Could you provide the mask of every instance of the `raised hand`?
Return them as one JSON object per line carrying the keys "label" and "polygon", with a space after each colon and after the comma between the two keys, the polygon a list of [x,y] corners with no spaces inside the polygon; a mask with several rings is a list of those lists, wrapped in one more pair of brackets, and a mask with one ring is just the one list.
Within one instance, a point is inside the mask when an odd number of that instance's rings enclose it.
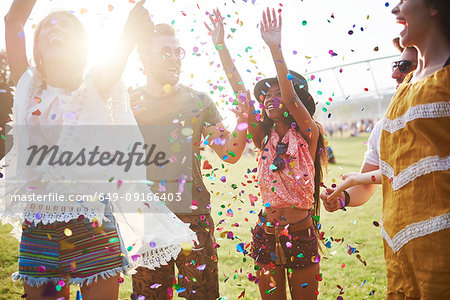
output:
{"label": "raised hand", "polygon": [[280,13],[277,20],[275,9],[272,9],[272,16],[271,16],[269,8],[267,8],[267,13],[263,10],[262,20],[260,23],[260,27],[261,35],[266,44],[271,48],[278,48],[281,43],[281,32],[282,20]]}
{"label": "raised hand", "polygon": [[124,34],[135,44],[140,38],[144,37],[148,38],[149,35],[153,34],[154,29],[154,25],[151,19],[148,11],[144,7],[145,0],[141,0],[143,1],[138,2],[130,12],[124,28]]}
{"label": "raised hand", "polygon": [[250,108],[250,104],[248,103],[252,100],[250,100],[250,91],[247,90],[246,94],[241,91],[240,90],[237,97],[237,101],[240,103],[235,108],[231,108],[231,111],[235,114],[239,121],[240,120],[247,120],[249,115]]}
{"label": "raised hand", "polygon": [[224,28],[223,19],[220,13],[219,9],[214,9],[213,12],[215,18],[213,18],[211,14],[209,14],[209,18],[212,24],[213,28],[212,30],[210,27],[205,21],[204,23],[208,31],[212,38],[213,43],[216,45],[223,45],[224,43]]}

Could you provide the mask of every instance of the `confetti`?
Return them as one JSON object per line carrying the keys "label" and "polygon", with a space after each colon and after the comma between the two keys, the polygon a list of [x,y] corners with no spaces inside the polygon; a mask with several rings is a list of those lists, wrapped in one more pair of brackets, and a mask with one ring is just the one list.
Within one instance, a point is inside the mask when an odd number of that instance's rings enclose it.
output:
{"label": "confetti", "polygon": [[236,248],[237,252],[243,253],[245,252],[244,247],[245,247],[245,243],[240,243],[236,245]]}
{"label": "confetti", "polygon": [[168,94],[169,93],[172,91],[172,85],[168,84],[165,84],[163,87],[163,89],[164,93]]}
{"label": "confetti", "polygon": [[64,234],[67,236],[72,236],[72,232],[69,228],[65,228],[64,230]]}
{"label": "confetti", "polygon": [[160,287],[162,285],[158,283],[154,283],[156,284],[153,284],[149,287],[152,289],[156,289]]}
{"label": "confetti", "polygon": [[239,123],[236,127],[237,130],[242,131],[247,130],[248,126],[248,123],[246,122],[242,122],[244,123]]}

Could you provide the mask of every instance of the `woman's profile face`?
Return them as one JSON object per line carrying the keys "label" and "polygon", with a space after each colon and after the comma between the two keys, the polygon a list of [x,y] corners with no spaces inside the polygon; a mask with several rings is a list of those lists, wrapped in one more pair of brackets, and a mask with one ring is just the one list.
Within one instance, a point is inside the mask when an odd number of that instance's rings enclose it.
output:
{"label": "woman's profile face", "polygon": [[49,85],[70,90],[74,90],[78,88],[82,82],[86,63],[87,48],[86,47],[85,36],[80,36],[80,32],[78,24],[65,20],[59,20],[55,18],[41,29],[37,38],[37,44],[40,62],[36,62],[42,67],[46,80]]}
{"label": "woman's profile face", "polygon": [[396,23],[404,25],[404,29],[399,33],[402,45],[405,47],[411,47],[416,45],[426,37],[427,33],[431,30],[430,25],[432,27],[430,7],[427,6],[424,0],[402,0],[393,8],[392,12],[396,17]]}

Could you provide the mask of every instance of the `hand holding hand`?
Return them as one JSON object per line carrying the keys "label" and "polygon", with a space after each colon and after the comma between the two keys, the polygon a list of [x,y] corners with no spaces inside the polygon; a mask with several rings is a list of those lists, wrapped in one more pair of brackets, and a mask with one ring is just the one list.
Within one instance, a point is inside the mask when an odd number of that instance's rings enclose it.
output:
{"label": "hand holding hand", "polygon": [[260,23],[260,27],[261,35],[266,44],[271,48],[278,48],[281,43],[281,33],[282,19],[279,13],[278,20],[274,9],[272,9],[272,16],[271,16],[269,8],[267,8],[267,15],[265,10],[263,11],[262,20]]}
{"label": "hand holding hand", "polygon": [[208,31],[212,38],[214,45],[223,45],[224,43],[224,28],[223,19],[220,13],[219,9],[214,9],[213,12],[215,19],[209,12],[209,18],[212,24],[213,28],[213,29],[210,28],[206,22],[204,22],[205,25]]}
{"label": "hand holding hand", "polygon": [[360,184],[359,180],[359,176],[362,174],[353,172],[346,175],[342,175],[343,183],[336,188],[331,194],[328,198],[328,201],[339,201],[339,199],[343,199],[342,195],[341,195],[343,191],[353,186]]}
{"label": "hand holding hand", "polygon": [[341,202],[340,199],[344,199],[344,195],[343,192],[339,194],[340,198],[336,199],[330,199],[329,196],[336,190],[333,188],[325,188],[320,195],[321,200],[322,198],[323,205],[328,212],[333,212],[338,210],[342,208],[343,207]]}

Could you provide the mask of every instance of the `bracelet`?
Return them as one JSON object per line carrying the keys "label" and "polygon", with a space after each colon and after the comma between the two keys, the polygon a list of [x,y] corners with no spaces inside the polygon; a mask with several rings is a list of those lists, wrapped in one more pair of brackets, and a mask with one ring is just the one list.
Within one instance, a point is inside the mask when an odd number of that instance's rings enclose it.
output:
{"label": "bracelet", "polygon": [[343,191],[345,198],[345,206],[348,206],[350,202],[350,197],[349,193],[345,190]]}

